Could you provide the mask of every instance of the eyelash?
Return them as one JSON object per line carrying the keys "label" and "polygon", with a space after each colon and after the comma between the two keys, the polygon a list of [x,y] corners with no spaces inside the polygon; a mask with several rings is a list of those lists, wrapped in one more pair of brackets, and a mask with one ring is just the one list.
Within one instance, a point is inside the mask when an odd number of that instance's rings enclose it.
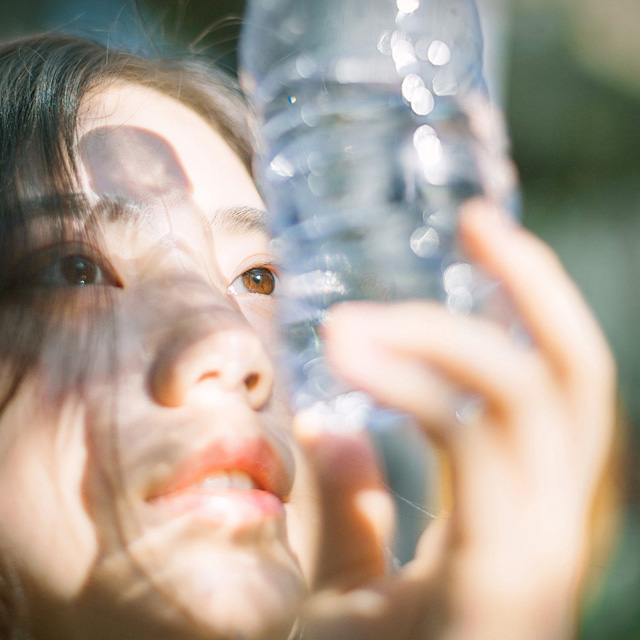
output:
{"label": "eyelash", "polygon": [[[246,293],[253,295],[274,296],[277,294],[278,280],[278,268],[275,264],[261,263],[247,269],[234,279],[226,290],[232,295],[238,295]],[[265,285],[268,291],[250,291],[251,278],[256,286],[260,286]],[[245,290],[239,290],[241,286]]]}
{"label": "eyelash", "polygon": [[40,287],[54,289],[70,287],[99,286],[122,288],[123,285],[117,273],[108,261],[94,248],[84,244],[62,243],[43,248],[21,260],[13,270],[14,275],[10,283],[10,289],[16,289],[30,287]]}
{"label": "eyelash", "polygon": [[[95,249],[85,244],[61,243],[41,249],[21,260],[13,270],[14,274],[9,283],[9,289],[16,290],[26,288],[42,287],[50,289],[71,288],[83,288],[89,286],[97,286],[123,288],[123,284],[116,271],[108,261]],[[276,264],[262,262],[248,268],[235,278],[226,290],[233,295],[248,293],[252,295],[271,296],[277,295],[278,268]],[[251,290],[262,286],[265,291]]]}

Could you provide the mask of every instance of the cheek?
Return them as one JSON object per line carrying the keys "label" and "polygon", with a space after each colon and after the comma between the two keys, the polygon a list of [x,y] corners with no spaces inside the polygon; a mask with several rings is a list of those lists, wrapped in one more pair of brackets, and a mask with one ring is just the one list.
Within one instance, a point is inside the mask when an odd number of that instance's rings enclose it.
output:
{"label": "cheek", "polygon": [[236,299],[241,312],[259,336],[268,351],[271,352],[277,347],[276,305],[275,298],[256,294],[241,294]]}
{"label": "cheek", "polygon": [[37,406],[34,381],[27,379],[0,419],[0,553],[6,566],[13,563],[18,573],[18,579],[38,586],[45,593],[66,599],[78,592],[84,583],[96,553],[97,546],[94,527],[83,505],[83,480],[87,456],[82,415],[77,409],[65,408],[55,412]]}

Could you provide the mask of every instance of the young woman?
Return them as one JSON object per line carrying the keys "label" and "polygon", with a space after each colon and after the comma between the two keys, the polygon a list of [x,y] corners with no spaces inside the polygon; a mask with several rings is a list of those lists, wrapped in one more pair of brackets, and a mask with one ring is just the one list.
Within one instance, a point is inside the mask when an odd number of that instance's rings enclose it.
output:
{"label": "young woman", "polygon": [[[569,638],[589,542],[589,518],[610,446],[614,412],[615,367],[600,330],[550,250],[481,201],[472,204],[461,220],[461,235],[473,257],[508,286],[536,346],[519,347],[488,321],[452,316],[431,302],[344,305],[326,327],[329,352],[340,374],[382,402],[410,413],[449,462],[452,508],[426,531],[413,562],[397,572],[388,571],[387,552],[394,531],[391,502],[373,452],[363,435],[326,433],[308,416],[290,416],[272,356],[276,258],[270,254],[262,203],[250,176],[245,110],[226,78],[192,63],[154,62],[66,36],[35,36],[0,46],[0,636],[4,638],[120,640],[343,638],[368,640]],[[482,415],[461,426],[452,418],[444,379],[485,396]]]}

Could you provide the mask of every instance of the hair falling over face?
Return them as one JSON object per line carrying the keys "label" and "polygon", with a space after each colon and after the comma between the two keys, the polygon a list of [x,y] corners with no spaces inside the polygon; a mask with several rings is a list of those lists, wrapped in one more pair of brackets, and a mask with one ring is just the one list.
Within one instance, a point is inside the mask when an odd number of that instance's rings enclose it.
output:
{"label": "hair falling over face", "polygon": [[[297,453],[289,430],[290,416],[274,378],[271,352],[273,301],[277,288],[277,263],[269,250],[262,203],[250,177],[249,115],[232,80],[201,62],[147,59],[72,37],[43,35],[0,44],[0,465],[5,497],[0,499],[0,636],[8,638],[135,638],[286,637],[294,622],[297,605],[305,590],[298,556],[307,543],[289,539],[283,522],[293,487]],[[117,627],[102,635],[106,620]]]}
{"label": "hair falling over face", "polygon": [[[367,434],[324,430],[307,415],[292,416],[276,361],[278,338],[274,322],[281,268],[265,225],[265,205],[251,177],[251,118],[234,82],[202,61],[144,58],[71,36],[38,35],[0,43],[0,637],[12,640],[272,640],[346,637],[415,640],[419,637],[537,638],[568,638],[599,518],[617,496],[611,472],[615,368],[607,343],[575,287],[550,251],[523,229],[508,223],[486,202],[475,202],[461,215],[460,238],[473,260],[505,284],[533,341],[517,346],[500,328],[473,316],[455,315],[428,300],[383,304],[351,302],[334,309],[322,329],[328,358],[343,378],[381,403],[412,415],[420,442],[434,442],[446,457],[451,499],[421,539],[413,563],[389,573],[388,558],[396,521],[392,497]],[[487,399],[479,414],[462,426],[452,413],[452,393],[462,389]]]}

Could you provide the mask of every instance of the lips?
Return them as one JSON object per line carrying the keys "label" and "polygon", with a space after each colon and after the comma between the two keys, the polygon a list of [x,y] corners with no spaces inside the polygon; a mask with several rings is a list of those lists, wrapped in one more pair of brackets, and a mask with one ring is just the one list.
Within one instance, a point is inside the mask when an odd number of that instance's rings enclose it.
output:
{"label": "lips", "polygon": [[283,515],[285,502],[291,489],[291,478],[282,461],[270,443],[264,439],[240,439],[228,438],[214,442],[211,446],[180,463],[173,473],[150,491],[147,502],[172,515],[189,515],[222,525],[244,525]]}

